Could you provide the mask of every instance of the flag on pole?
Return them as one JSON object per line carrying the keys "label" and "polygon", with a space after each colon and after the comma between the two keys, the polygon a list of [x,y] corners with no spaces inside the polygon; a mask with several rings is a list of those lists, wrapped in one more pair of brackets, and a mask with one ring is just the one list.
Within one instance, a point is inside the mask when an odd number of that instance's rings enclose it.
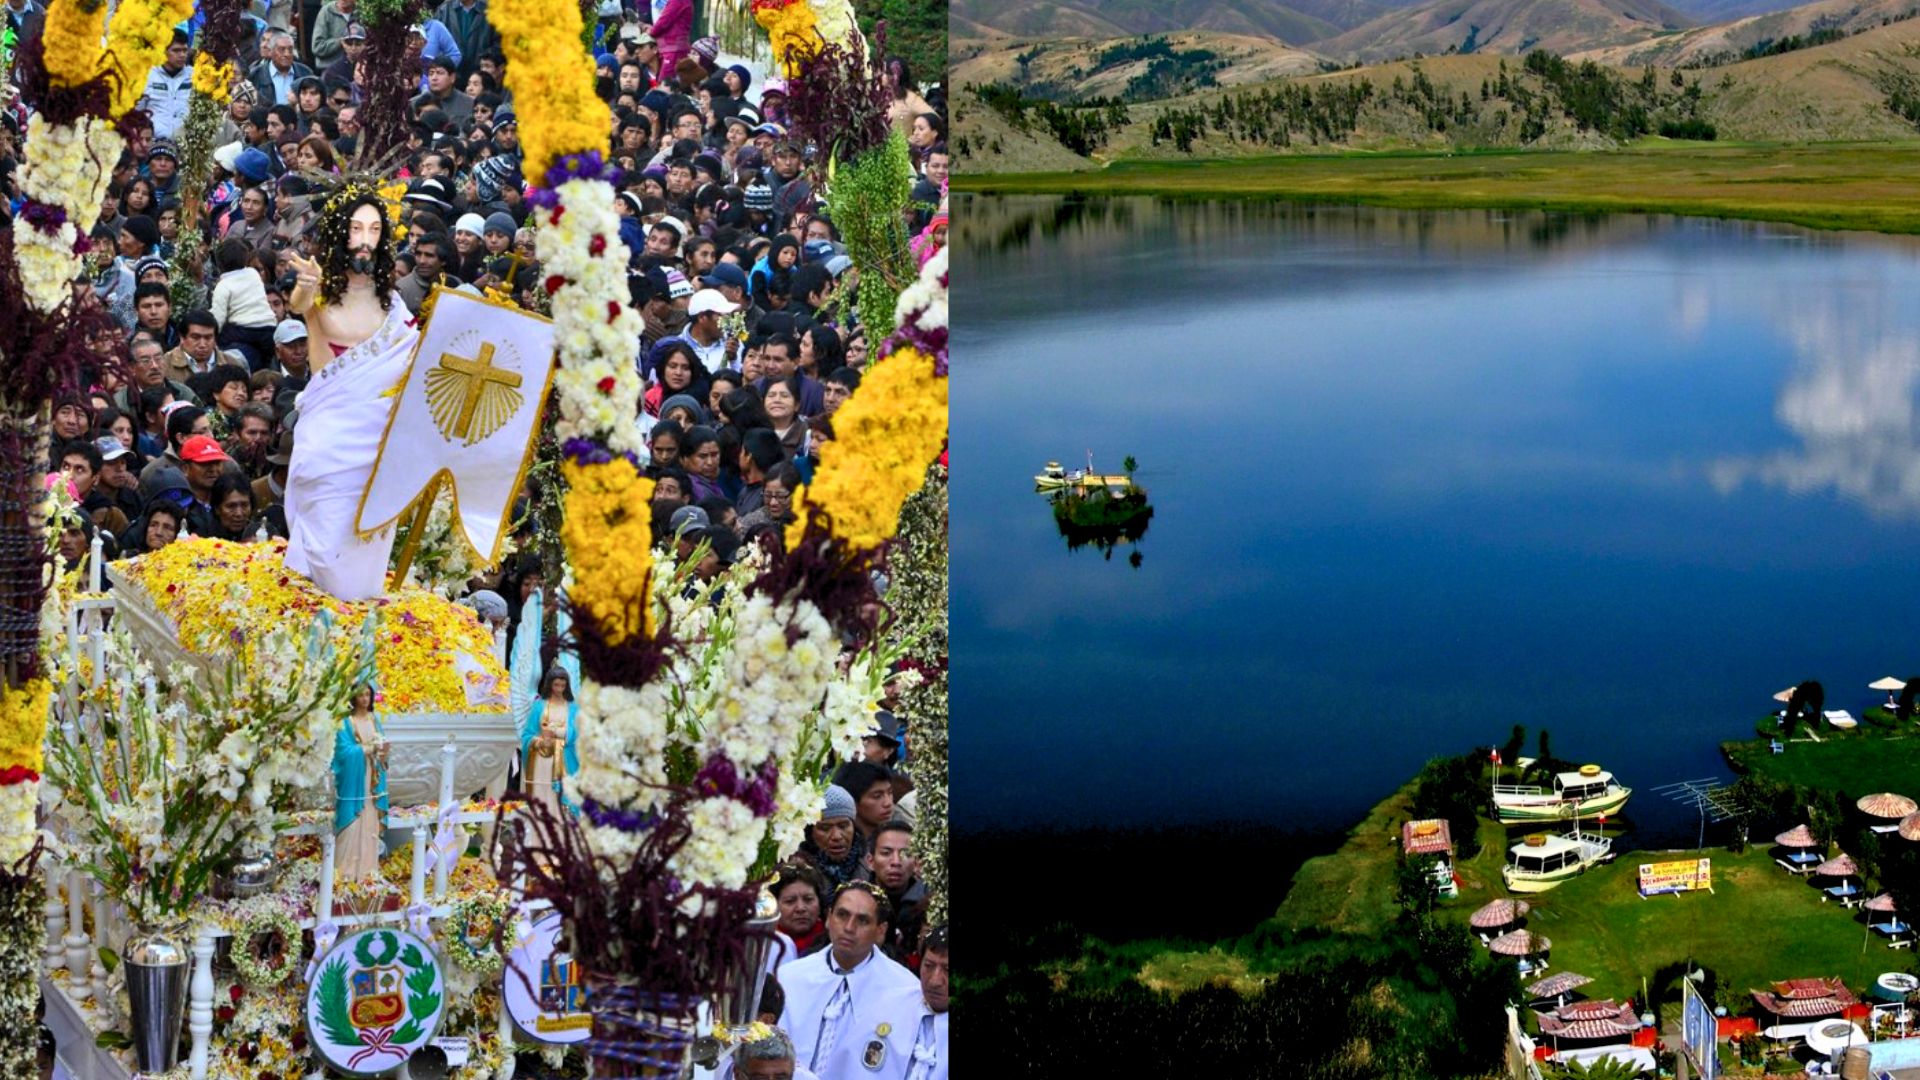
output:
{"label": "flag on pole", "polygon": [[496,560],[506,521],[530,457],[548,392],[554,359],[553,329],[550,320],[481,296],[435,287],[431,319],[420,338],[386,430],[354,524],[364,536],[396,522],[437,479],[444,477],[453,490],[456,532],[487,564]]}
{"label": "flag on pole", "polygon": [[1497,765],[1501,763],[1501,756],[1497,748],[1490,751],[1490,756],[1493,764]]}

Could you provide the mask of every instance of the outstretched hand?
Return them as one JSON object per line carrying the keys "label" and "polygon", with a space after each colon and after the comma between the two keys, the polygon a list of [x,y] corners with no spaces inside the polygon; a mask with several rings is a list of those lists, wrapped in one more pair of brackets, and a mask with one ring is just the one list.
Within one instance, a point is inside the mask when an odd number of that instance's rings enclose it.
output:
{"label": "outstretched hand", "polygon": [[297,314],[305,314],[311,307],[319,292],[320,270],[318,263],[289,249],[284,255],[296,272],[296,282],[288,301],[289,308]]}

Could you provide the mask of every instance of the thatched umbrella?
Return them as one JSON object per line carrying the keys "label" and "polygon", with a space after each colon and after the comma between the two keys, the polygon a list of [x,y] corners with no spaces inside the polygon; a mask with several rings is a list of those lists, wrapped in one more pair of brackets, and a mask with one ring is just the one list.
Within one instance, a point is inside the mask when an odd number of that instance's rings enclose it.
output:
{"label": "thatched umbrella", "polygon": [[1790,687],[1774,694],[1772,699],[1784,704],[1790,702],[1795,687]]}
{"label": "thatched umbrella", "polygon": [[1891,676],[1887,676],[1868,684],[1870,689],[1889,692],[1895,692],[1903,689],[1906,685],[1906,680]]}
{"label": "thatched umbrella", "polygon": [[1548,951],[1552,946],[1549,938],[1524,930],[1515,930],[1494,939],[1489,944],[1490,951],[1501,955],[1523,957]]}
{"label": "thatched umbrella", "polygon": [[1895,912],[1895,902],[1890,893],[1883,893],[1864,902],[1863,908],[1868,911],[1891,913]]}
{"label": "thatched umbrella", "polygon": [[1819,842],[1812,834],[1808,825],[1802,824],[1787,832],[1775,836],[1776,843],[1781,846],[1791,848],[1809,848],[1819,846]]}
{"label": "thatched umbrella", "polygon": [[1859,871],[1856,865],[1849,855],[1843,853],[1819,864],[1815,869],[1815,874],[1833,877],[1846,877],[1857,876]]}
{"label": "thatched umbrella", "polygon": [[1914,800],[1902,795],[1884,792],[1865,796],[1858,800],[1856,805],[1859,810],[1868,815],[1886,819],[1901,819],[1920,811],[1920,804],[1916,804]]}
{"label": "thatched umbrella", "polygon": [[1904,839],[1911,841],[1920,841],[1920,813],[1914,813],[1901,819],[1898,828],[1898,834]]}
{"label": "thatched umbrella", "polygon": [[1470,916],[1470,925],[1475,929],[1491,929],[1512,924],[1528,914],[1531,906],[1524,901],[1509,899],[1495,899],[1477,910]]}
{"label": "thatched umbrella", "polygon": [[1540,1000],[1557,998],[1578,988],[1593,982],[1592,978],[1573,972],[1562,972],[1534,983],[1525,988],[1530,1000]]}

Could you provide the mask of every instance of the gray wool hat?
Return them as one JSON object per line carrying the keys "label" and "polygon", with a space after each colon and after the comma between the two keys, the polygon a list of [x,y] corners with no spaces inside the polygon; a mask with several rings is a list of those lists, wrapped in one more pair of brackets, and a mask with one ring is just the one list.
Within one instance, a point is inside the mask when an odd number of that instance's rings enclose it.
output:
{"label": "gray wool hat", "polygon": [[855,818],[855,801],[852,795],[845,789],[837,785],[828,785],[825,794],[825,805],[820,816],[821,821],[825,821]]}
{"label": "gray wool hat", "polygon": [[500,232],[510,237],[514,235],[518,227],[516,222],[510,214],[503,212],[496,212],[486,217],[484,225],[484,232]]}

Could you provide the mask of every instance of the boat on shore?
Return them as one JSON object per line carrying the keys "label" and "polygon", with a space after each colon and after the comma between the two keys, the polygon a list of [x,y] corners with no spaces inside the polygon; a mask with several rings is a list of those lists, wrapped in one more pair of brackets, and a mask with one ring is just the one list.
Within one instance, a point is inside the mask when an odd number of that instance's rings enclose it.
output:
{"label": "boat on shore", "polygon": [[1583,834],[1576,821],[1574,832],[1562,835],[1530,834],[1509,848],[1509,860],[1502,870],[1503,880],[1508,890],[1515,893],[1537,893],[1547,891],[1593,867],[1612,859],[1611,839],[1604,836]]}
{"label": "boat on shore", "polygon": [[1102,489],[1115,496],[1135,494],[1141,490],[1129,474],[1097,474],[1092,471],[1090,461],[1088,469],[1067,470],[1057,461],[1049,461],[1034,478],[1036,491],[1048,492],[1071,491],[1090,492]]}
{"label": "boat on shore", "polygon": [[1550,788],[1534,785],[1493,785],[1492,790],[1494,817],[1507,825],[1542,823],[1589,816],[1616,814],[1624,807],[1633,790],[1618,783],[1612,774],[1590,763],[1575,771],[1556,773]]}

